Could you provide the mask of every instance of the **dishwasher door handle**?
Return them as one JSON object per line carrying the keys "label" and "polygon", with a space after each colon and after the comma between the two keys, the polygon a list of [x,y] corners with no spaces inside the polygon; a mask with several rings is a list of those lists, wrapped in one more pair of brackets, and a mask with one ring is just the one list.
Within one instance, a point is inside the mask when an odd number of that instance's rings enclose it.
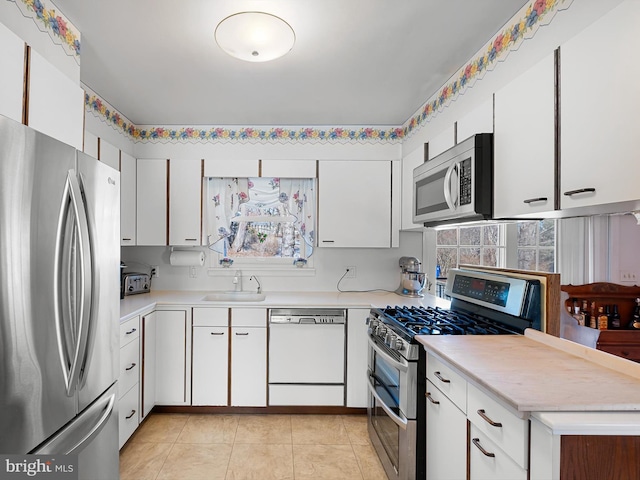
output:
{"label": "dishwasher door handle", "polygon": [[298,323],[301,324],[315,324],[317,323],[314,317],[303,317],[301,318],[300,318]]}

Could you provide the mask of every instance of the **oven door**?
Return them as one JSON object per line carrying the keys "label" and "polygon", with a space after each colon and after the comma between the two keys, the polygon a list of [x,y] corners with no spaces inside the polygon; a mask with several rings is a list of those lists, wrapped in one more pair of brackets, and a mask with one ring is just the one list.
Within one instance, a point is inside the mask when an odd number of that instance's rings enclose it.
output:
{"label": "oven door", "polygon": [[[417,423],[415,415],[417,397],[416,386],[416,362],[399,361],[385,351],[385,346],[377,344],[375,340],[369,338],[369,384],[368,426],[372,443],[377,452],[389,478],[393,479],[406,480],[415,478],[416,466],[416,453]],[[405,411],[412,412],[413,417],[405,415]]]}

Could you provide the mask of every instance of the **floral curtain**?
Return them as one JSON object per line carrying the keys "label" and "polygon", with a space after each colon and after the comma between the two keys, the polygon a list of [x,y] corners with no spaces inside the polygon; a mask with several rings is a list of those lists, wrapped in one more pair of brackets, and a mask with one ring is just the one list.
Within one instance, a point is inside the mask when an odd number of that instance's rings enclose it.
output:
{"label": "floral curtain", "polygon": [[248,217],[258,217],[273,216],[274,221],[284,217],[291,221],[306,245],[306,255],[311,257],[315,238],[315,179],[292,179],[206,178],[207,196],[205,207],[205,225],[209,248],[227,257],[232,248],[238,249],[243,244],[244,222]]}
{"label": "floral curtain", "polygon": [[209,248],[227,257],[229,246],[229,239],[232,233],[231,228],[232,217],[239,215],[239,206],[249,200],[249,183],[247,178],[207,178],[207,200],[205,206],[205,226]]}

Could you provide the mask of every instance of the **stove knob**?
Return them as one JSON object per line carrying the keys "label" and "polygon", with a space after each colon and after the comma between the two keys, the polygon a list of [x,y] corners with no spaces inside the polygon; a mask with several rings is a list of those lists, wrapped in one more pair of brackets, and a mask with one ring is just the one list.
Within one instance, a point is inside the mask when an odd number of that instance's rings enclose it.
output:
{"label": "stove knob", "polygon": [[403,341],[399,338],[397,338],[394,343],[391,346],[392,349],[398,351],[402,351],[404,347]]}
{"label": "stove knob", "polygon": [[397,337],[395,334],[388,332],[386,336],[385,337],[385,342],[389,347],[393,348],[393,345],[395,345],[395,340],[396,342]]}
{"label": "stove knob", "polygon": [[379,325],[376,330],[376,334],[380,337],[384,337],[386,335],[387,329],[387,328],[381,325]]}

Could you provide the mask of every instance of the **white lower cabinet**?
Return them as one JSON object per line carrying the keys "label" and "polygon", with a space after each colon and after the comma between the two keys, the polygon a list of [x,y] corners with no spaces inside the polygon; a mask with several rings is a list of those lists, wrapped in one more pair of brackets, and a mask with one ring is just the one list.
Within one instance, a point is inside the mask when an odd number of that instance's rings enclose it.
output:
{"label": "white lower cabinet", "polygon": [[469,454],[470,474],[469,480],[527,480],[527,471],[499,448],[472,423],[470,427],[470,440],[471,442]]}
{"label": "white lower cabinet", "polygon": [[449,480],[458,480],[466,478],[466,446],[467,424],[466,414],[455,405],[450,399],[427,380],[427,398],[426,407],[427,435],[426,441],[427,455],[427,462],[426,467],[428,479]]}
{"label": "white lower cabinet", "polygon": [[260,308],[231,308],[231,353],[230,382],[231,386],[230,399],[231,406],[267,406],[267,310]]}
{"label": "white lower cabinet", "polygon": [[120,367],[118,381],[118,400],[119,406],[118,410],[119,422],[119,449],[123,446],[138,426],[140,419],[140,341],[140,317],[136,316],[120,324]]}
{"label": "white lower cabinet", "polygon": [[142,316],[142,333],[143,337],[142,344],[142,380],[143,384],[142,389],[142,397],[141,402],[142,406],[141,419],[145,418],[155,405],[156,397],[156,324],[155,320],[156,316],[156,312],[151,312]]}
{"label": "white lower cabinet", "polygon": [[156,310],[155,315],[156,332],[155,353],[156,384],[155,393],[155,403],[161,405],[190,405],[190,384],[191,362],[187,362],[188,355],[191,351],[190,316],[185,308],[177,310]]}
{"label": "white lower cabinet", "polygon": [[229,352],[229,309],[222,307],[207,308],[193,307],[193,340],[192,363],[192,405],[205,406],[228,406]]}
{"label": "white lower cabinet", "polygon": [[370,309],[348,309],[347,314],[347,350],[346,369],[347,373],[346,384],[346,407],[366,408],[368,404],[368,378],[367,374],[368,364],[367,360],[368,344],[368,336],[367,332],[368,326],[366,322]]}

